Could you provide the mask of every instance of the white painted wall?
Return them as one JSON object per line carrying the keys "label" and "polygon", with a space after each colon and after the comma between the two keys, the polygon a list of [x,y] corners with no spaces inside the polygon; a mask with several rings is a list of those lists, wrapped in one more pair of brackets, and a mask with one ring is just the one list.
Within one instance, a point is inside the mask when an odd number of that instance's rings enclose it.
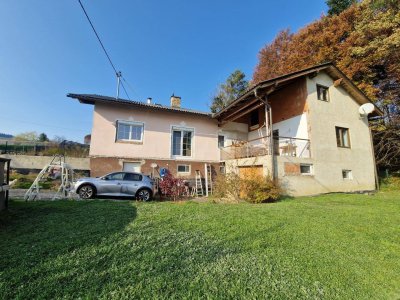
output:
{"label": "white painted wall", "polygon": [[233,140],[234,141],[242,141],[247,140],[248,130],[248,125],[246,124],[234,122],[227,122],[229,123],[223,125],[218,131],[218,135],[223,135],[225,138],[225,147],[232,145]]}
{"label": "white painted wall", "polygon": [[[308,138],[309,140],[307,117],[307,113],[302,113],[304,114],[273,124],[273,130],[279,130],[279,136],[283,138],[280,138],[279,141],[274,140],[274,143],[279,142],[278,148],[279,148],[280,155],[295,155],[298,157],[310,157],[309,144]],[[285,150],[287,148],[288,144],[292,145],[289,151]],[[285,138],[296,138],[294,139],[287,139]]]}
{"label": "white painted wall", "polygon": [[[265,124],[264,126],[256,130],[255,130],[248,132],[248,140],[252,140],[261,138],[266,136],[266,129]],[[256,142],[255,140],[254,142]]]}
{"label": "white painted wall", "polygon": [[286,120],[273,124],[273,130],[279,130],[279,136],[286,137],[298,138],[307,139],[309,138],[308,132],[307,117],[306,113],[301,114],[303,115],[296,116],[287,120]]}

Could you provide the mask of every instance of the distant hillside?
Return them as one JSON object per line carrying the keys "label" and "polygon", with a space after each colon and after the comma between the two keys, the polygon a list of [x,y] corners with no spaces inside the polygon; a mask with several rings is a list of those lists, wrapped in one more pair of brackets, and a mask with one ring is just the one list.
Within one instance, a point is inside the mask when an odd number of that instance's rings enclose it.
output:
{"label": "distant hillside", "polygon": [[14,136],[10,134],[0,133],[0,139],[9,139],[14,137]]}

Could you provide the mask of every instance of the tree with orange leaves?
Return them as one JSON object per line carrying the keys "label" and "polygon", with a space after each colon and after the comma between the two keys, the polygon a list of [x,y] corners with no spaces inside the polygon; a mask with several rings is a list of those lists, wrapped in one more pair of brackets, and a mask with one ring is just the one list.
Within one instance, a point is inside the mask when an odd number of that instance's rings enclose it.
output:
{"label": "tree with orange leaves", "polygon": [[321,63],[330,61],[334,63],[366,93],[392,120],[392,114],[399,115],[400,109],[400,2],[392,0],[381,1],[365,0],[358,4],[354,4],[337,15],[320,17],[322,18],[306,26],[295,33],[291,33],[287,30],[281,31],[274,40],[259,51],[259,61],[253,76],[253,84],[258,82]]}

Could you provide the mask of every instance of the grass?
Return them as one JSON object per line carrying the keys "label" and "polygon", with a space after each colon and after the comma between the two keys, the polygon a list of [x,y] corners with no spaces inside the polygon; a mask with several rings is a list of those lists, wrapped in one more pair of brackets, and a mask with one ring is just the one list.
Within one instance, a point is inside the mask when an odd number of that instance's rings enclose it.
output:
{"label": "grass", "polygon": [[0,213],[0,299],[15,298],[25,299],[38,298],[154,298],[161,299],[165,298],[284,299],[400,299],[400,193],[391,191],[380,193],[374,196],[338,194],[285,200],[277,203],[254,205],[244,203],[231,205],[204,203],[138,203],[125,201],[115,202],[103,201],[11,202],[9,212]]}

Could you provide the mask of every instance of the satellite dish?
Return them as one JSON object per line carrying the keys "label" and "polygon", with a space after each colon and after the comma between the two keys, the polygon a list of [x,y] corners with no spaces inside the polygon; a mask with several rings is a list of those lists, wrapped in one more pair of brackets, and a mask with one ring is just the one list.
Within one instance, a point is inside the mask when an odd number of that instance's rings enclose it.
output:
{"label": "satellite dish", "polygon": [[359,111],[360,115],[365,116],[366,116],[371,113],[375,110],[375,106],[371,103],[367,103],[365,104],[364,104],[359,107]]}

